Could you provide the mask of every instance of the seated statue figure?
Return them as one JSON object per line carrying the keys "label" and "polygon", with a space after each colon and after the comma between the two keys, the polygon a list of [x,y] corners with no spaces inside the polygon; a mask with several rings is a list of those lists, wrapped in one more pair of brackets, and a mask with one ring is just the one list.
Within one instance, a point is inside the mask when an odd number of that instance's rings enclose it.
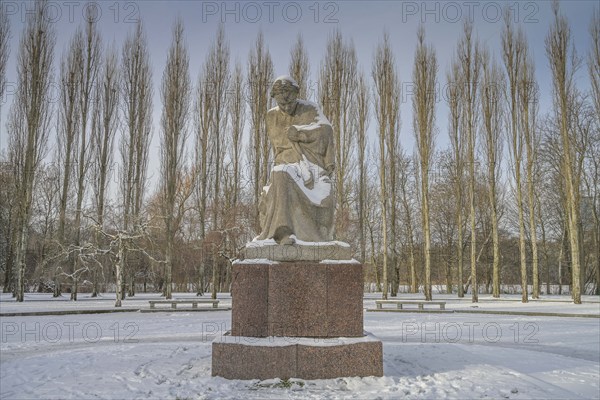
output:
{"label": "seated statue figure", "polygon": [[260,218],[262,231],[256,240],[274,239],[278,244],[294,244],[296,239],[309,242],[325,242],[333,240],[334,213],[335,204],[331,178],[334,168],[333,134],[331,125],[316,104],[297,98],[299,90],[298,84],[289,76],[281,76],[274,81],[271,92],[278,105],[268,111],[266,119],[267,133],[274,152],[274,165],[272,169],[268,186],[264,187],[259,204]]}

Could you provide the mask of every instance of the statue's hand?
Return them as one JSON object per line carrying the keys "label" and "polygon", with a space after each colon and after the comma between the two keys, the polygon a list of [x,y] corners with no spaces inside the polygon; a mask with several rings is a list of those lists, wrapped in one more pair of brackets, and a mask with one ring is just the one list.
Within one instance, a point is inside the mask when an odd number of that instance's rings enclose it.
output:
{"label": "statue's hand", "polygon": [[299,135],[297,128],[293,125],[288,128],[288,137],[290,141],[294,142],[298,142],[300,138]]}

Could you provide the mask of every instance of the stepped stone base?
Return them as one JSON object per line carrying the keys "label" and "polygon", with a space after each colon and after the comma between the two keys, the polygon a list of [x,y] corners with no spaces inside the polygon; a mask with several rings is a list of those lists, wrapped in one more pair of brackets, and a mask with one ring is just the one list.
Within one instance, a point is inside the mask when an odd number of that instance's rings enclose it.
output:
{"label": "stepped stone base", "polygon": [[232,379],[248,380],[253,379],[291,378],[310,379],[329,379],[343,377],[383,376],[382,343],[370,335],[357,338],[330,338],[326,339],[308,338],[273,337],[264,338],[231,336],[227,334],[212,341],[212,375]]}
{"label": "stepped stone base", "polygon": [[[255,254],[256,259],[248,259],[234,263],[232,269],[232,331],[215,339],[212,345],[212,375],[232,379],[268,379],[275,378],[328,379],[340,377],[383,376],[383,354],[381,342],[363,331],[363,265],[353,260],[343,261],[333,261],[330,257],[323,261],[268,261]],[[279,246],[288,249],[293,246]]]}
{"label": "stepped stone base", "polygon": [[303,337],[363,337],[363,272],[361,263],[347,263],[283,262],[278,264],[258,263],[254,264],[242,263],[234,263],[232,270],[232,335],[257,337],[278,336]]}

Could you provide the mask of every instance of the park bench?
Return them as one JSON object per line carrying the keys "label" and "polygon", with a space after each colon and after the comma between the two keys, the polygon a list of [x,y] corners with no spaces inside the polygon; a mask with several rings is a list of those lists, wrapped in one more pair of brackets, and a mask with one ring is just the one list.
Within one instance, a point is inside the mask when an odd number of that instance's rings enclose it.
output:
{"label": "park bench", "polygon": [[[445,306],[446,302],[444,301],[431,301],[409,300],[376,300],[376,308],[379,310],[383,310],[383,304],[395,304],[398,310],[406,310],[403,306],[408,305],[412,306],[417,305],[419,311],[425,311],[425,305],[438,305],[440,310],[445,310]],[[415,310],[411,306],[408,310]]]}
{"label": "park bench", "polygon": [[178,304],[191,304],[194,309],[198,308],[198,304],[212,304],[212,308],[217,308],[220,300],[204,299],[200,299],[180,300],[177,299],[173,300],[149,300],[151,310],[155,308],[155,304],[171,304],[171,308],[176,309]]}

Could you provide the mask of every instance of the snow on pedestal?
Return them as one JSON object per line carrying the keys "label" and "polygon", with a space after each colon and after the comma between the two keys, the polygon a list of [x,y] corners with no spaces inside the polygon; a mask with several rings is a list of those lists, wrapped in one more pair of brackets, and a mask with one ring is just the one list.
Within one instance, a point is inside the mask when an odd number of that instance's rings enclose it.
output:
{"label": "snow on pedestal", "polygon": [[347,243],[338,241],[322,242],[308,242],[297,239],[294,235],[289,236],[296,242],[292,245],[279,245],[272,239],[260,240],[256,239],[248,243],[241,253],[241,255],[245,260],[250,259],[264,259],[272,261],[316,261],[320,262],[323,260],[349,261],[354,262],[352,257],[353,253],[352,249]]}

